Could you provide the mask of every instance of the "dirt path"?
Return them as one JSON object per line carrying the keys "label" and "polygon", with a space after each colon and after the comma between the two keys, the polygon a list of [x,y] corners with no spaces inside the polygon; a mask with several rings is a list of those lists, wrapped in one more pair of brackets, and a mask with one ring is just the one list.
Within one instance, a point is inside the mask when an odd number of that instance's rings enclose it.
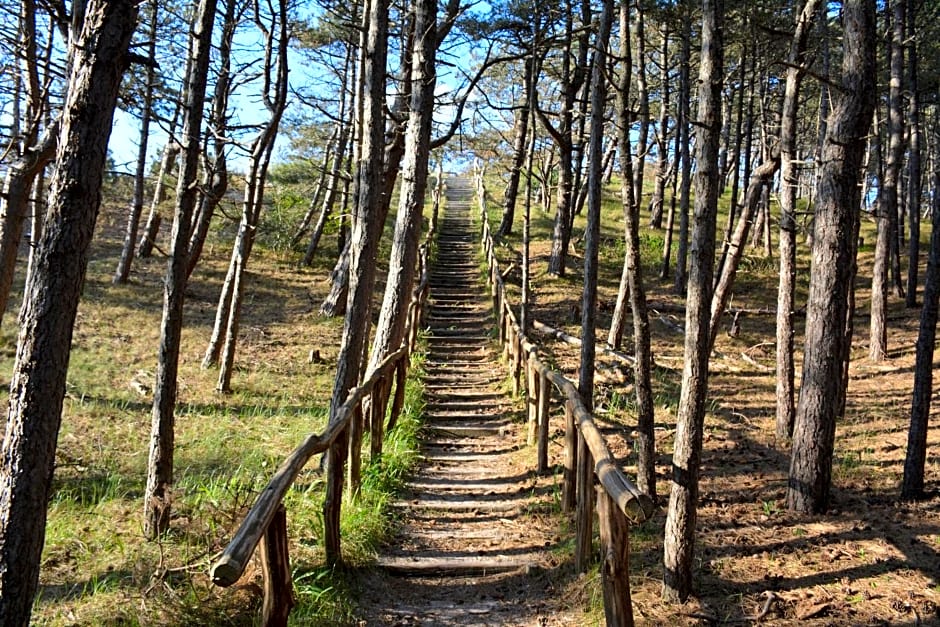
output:
{"label": "dirt path", "polygon": [[396,508],[400,524],[397,535],[379,556],[379,571],[365,577],[360,602],[365,625],[562,625],[583,623],[561,609],[557,584],[559,558],[551,552],[563,539],[552,511],[553,478],[539,477],[532,471],[534,454],[526,449],[524,427],[513,413],[512,402],[500,387],[506,376],[489,333],[492,326],[491,308],[478,274],[477,241],[470,219],[472,192],[469,181],[454,178],[448,182],[447,201],[431,283],[429,354],[426,363],[427,410],[422,464]]}

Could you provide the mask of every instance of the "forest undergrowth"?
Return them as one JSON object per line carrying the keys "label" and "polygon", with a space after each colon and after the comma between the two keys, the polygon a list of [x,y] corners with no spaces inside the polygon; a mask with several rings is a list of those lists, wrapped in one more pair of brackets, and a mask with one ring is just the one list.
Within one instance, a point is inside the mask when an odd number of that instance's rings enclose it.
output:
{"label": "forest undergrowth", "polygon": [[[641,241],[653,344],[653,389],[656,400],[657,487],[659,506],[656,516],[631,530],[631,583],[636,624],[674,625],[745,624],[888,625],[940,624],[940,463],[928,454],[926,473],[930,498],[917,504],[899,500],[909,420],[914,363],[920,309],[905,309],[903,299],[892,299],[889,314],[889,356],[879,365],[868,361],[868,309],[875,236],[873,219],[863,214],[848,400],[844,419],[838,424],[833,465],[833,505],[828,515],[798,515],[785,509],[790,445],[775,438],[775,314],[777,283],[776,240],[769,259],[762,248],[748,248],[738,273],[730,308],[739,312],[737,329],[731,333],[732,315],[726,313],[711,359],[696,539],[695,597],[679,607],[661,602],[663,528],[670,487],[672,449],[683,362],[683,299],[674,293],[672,277],[659,279],[664,232],[642,228]],[[579,336],[583,216],[575,221],[573,250],[563,279],[547,275],[553,215],[535,207],[532,212],[531,272],[534,319]],[[632,367],[608,358],[599,359],[595,404],[609,444],[629,474],[635,475]],[[616,185],[609,187],[604,206],[599,285],[598,324],[606,330],[613,312],[624,254],[620,203]],[[799,250],[796,333],[797,387],[799,375],[809,263],[804,224]],[[579,348],[532,332],[548,358],[576,380]],[[498,247],[504,268],[520,261],[520,228]],[[928,447],[940,446],[940,427],[931,425]],[[491,199],[490,220],[498,224],[500,209]],[[556,415],[556,446],[561,446],[562,418]],[[721,204],[720,226],[726,221],[727,196]],[[599,584],[582,592],[589,597],[599,595]],[[519,274],[509,276],[518,298]],[[623,350],[632,354],[632,330]]]}
{"label": "forest undergrowth", "polygon": [[[119,256],[126,213],[118,201],[106,201],[99,219],[74,336],[41,571],[40,591],[32,615],[36,625],[254,625],[258,620],[262,593],[260,567],[253,562],[237,585],[224,590],[211,584],[208,570],[282,459],[308,435],[324,429],[343,319],[322,317],[317,311],[327,291],[332,260],[324,251],[309,268],[298,268],[296,255],[283,250],[284,230],[294,228],[300,218],[270,211],[251,260],[231,395],[216,393],[217,369],[201,369],[236,223],[220,218],[187,289],[176,420],[175,480],[170,531],[152,543],[143,533],[143,507],[156,350],[158,344],[166,257],[158,252],[150,259],[137,259],[128,285],[113,285],[110,280]],[[322,548],[323,475],[314,459],[285,498],[296,601],[291,617],[299,624],[344,624],[352,619],[355,578],[347,572],[326,570]],[[404,417],[385,443],[382,471],[366,470],[361,498],[345,504],[342,523],[344,556],[351,567],[369,562],[388,527],[386,504],[414,460],[422,394],[419,386],[409,381]],[[12,304],[0,336],[0,385],[5,396],[15,353],[17,303]],[[335,249],[335,227],[323,246]]]}

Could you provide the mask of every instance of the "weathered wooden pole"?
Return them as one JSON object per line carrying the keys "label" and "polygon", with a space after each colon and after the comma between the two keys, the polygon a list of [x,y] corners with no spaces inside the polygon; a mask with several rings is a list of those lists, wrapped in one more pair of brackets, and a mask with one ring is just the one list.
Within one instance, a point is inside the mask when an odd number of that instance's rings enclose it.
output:
{"label": "weathered wooden pole", "polygon": [[608,627],[633,627],[634,623],[633,618],[629,578],[629,523],[627,518],[602,485],[597,490],[597,507],[601,547],[601,571],[606,623]]}

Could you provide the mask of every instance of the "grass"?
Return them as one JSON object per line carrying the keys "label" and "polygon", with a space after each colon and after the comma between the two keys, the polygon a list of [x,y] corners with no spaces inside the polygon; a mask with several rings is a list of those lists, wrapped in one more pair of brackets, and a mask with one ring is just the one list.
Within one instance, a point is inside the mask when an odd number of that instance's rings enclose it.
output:
{"label": "grass", "polygon": [[[263,224],[251,261],[231,395],[215,393],[217,371],[200,369],[229,252],[232,227],[220,218],[189,286],[180,363],[171,529],[156,542],[146,542],[141,528],[150,425],[150,398],[131,382],[152,387],[161,314],[165,258],[137,259],[129,285],[115,286],[109,281],[119,253],[124,218],[121,199],[114,199],[102,208],[75,330],[42,563],[40,589],[32,617],[36,625],[254,625],[259,611],[261,574],[253,563],[235,586],[223,590],[210,583],[208,569],[282,459],[306,436],[325,427],[342,321],[319,317],[317,309],[328,287],[325,279],[335,247],[327,238],[311,269],[296,269],[296,252],[285,247],[303,206],[281,205]],[[345,574],[324,569],[321,545],[323,478],[314,461],[305,469],[285,499],[298,604],[293,613],[295,624],[338,624],[351,620],[353,592]],[[344,556],[352,566],[368,564],[388,528],[387,503],[414,461],[422,400],[421,385],[410,379],[404,416],[388,438],[381,464],[367,465],[362,495],[345,503],[342,524]],[[13,302],[0,335],[0,379],[11,376],[17,327]],[[308,363],[310,349],[318,349],[323,363]],[[417,356],[411,376],[421,371]]]}

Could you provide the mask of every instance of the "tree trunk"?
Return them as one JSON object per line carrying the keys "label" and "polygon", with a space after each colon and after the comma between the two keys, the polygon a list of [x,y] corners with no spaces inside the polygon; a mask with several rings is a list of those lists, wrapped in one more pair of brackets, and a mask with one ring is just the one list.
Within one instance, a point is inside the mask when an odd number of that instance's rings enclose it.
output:
{"label": "tree trunk", "polygon": [[323,198],[318,219],[313,230],[302,261],[302,265],[307,266],[311,265],[327,221],[332,212],[343,177],[343,166],[349,143],[349,123],[339,122],[342,126],[338,140],[336,153],[331,164],[331,168],[326,181],[327,189]]}
{"label": "tree trunk", "polygon": [[46,520],[75,318],[87,267],[89,249],[100,204],[100,191],[118,91],[127,62],[129,41],[136,25],[137,3],[120,0],[89,0],[81,32],[74,43],[51,189],[48,220],[26,289],[9,396],[9,410],[0,464],[0,624],[11,627],[24,627],[29,624],[32,605],[38,588],[40,560],[45,536]]}
{"label": "tree trunk", "polygon": [[884,185],[892,188],[887,199],[894,209],[888,217],[890,230],[890,284],[891,296],[904,297],[904,288],[900,260],[900,252],[904,245],[903,220],[904,207],[901,198],[901,170],[906,149],[905,138],[904,108],[902,98],[902,84],[904,80],[904,50],[906,35],[906,19],[905,12],[907,0],[895,0],[886,3],[886,12],[891,9],[890,71],[888,97],[888,152],[885,167]]}
{"label": "tree trunk", "polygon": [[[362,139],[357,168],[358,192],[353,212],[349,254],[350,266],[346,313],[331,403],[330,423],[335,421],[335,414],[345,399],[347,394],[360,380],[361,360],[368,337],[371,318],[371,301],[375,278],[375,258],[383,224],[377,217],[381,210],[383,188],[382,181],[385,120],[383,114],[387,51],[388,6],[385,0],[371,0],[368,4],[367,42],[362,57],[368,60],[361,76],[364,85],[362,108]],[[326,559],[331,566],[342,562],[339,532],[339,521],[342,496],[344,466],[348,451],[348,433],[344,431],[329,449],[326,494],[323,506]]]}
{"label": "tree trunk", "polygon": [[781,116],[780,145],[781,174],[780,179],[780,204],[781,210],[779,244],[780,265],[776,320],[776,435],[778,442],[784,442],[792,436],[794,422],[794,343],[793,316],[795,296],[796,254],[796,205],[799,180],[799,171],[792,165],[796,157],[796,139],[800,89],[806,61],[806,49],[809,36],[823,0],[806,0],[798,17],[789,52],[787,75]]}
{"label": "tree trunk", "polygon": [[13,283],[17,257],[29,205],[32,187],[36,176],[49,162],[56,153],[58,138],[58,123],[52,126],[35,149],[26,152],[13,163],[7,171],[0,199],[0,210],[4,214],[0,224],[0,321],[6,309]]}
{"label": "tree trunk", "polygon": [[683,123],[683,107],[679,106],[679,115],[674,132],[674,155],[671,178],[671,191],[670,204],[665,231],[660,277],[664,281],[668,279],[670,273],[671,251],[674,232],[679,172],[681,132],[679,130]]}
{"label": "tree trunk", "polygon": [[177,189],[177,197],[171,236],[170,254],[164,286],[164,299],[151,420],[151,432],[147,479],[144,501],[144,534],[153,540],[168,529],[170,517],[170,488],[173,478],[174,434],[174,414],[177,390],[177,381],[190,227],[198,192],[197,180],[201,143],[200,138],[206,87],[216,9],[216,0],[200,0],[190,34],[190,69],[185,86],[180,170]]}
{"label": "tree trunk", "polygon": [[907,284],[905,305],[910,308],[916,307],[920,245],[921,197],[921,156],[920,113],[918,73],[916,7],[912,0],[906,0],[907,4],[908,42],[908,90],[910,94],[908,109],[909,149],[908,165],[909,169],[908,184],[908,215],[909,223]]}
{"label": "tree trunk", "polygon": [[680,91],[678,97],[680,113],[678,133],[679,133],[679,155],[681,162],[681,175],[679,209],[679,238],[674,279],[674,292],[682,296],[686,293],[688,270],[689,206],[690,201],[692,166],[690,150],[690,115],[691,89],[690,73],[691,53],[691,19],[687,16],[682,19],[680,58]]}
{"label": "tree trunk", "polygon": [[[578,389],[586,411],[593,411],[593,404],[596,340],[596,314],[598,267],[602,193],[604,116],[607,97],[607,54],[612,20],[613,0],[604,0],[597,29],[590,79],[590,133],[588,142],[587,207],[587,224],[585,230],[583,291],[581,313],[581,331],[582,339],[579,368]],[[594,479],[589,460],[590,456],[586,446],[579,445],[578,462],[584,474],[580,475],[581,484],[578,490],[578,537],[587,539],[578,544],[582,550],[576,561],[580,569],[585,566],[587,554],[583,548],[590,547],[592,512],[596,492],[591,487]]]}
{"label": "tree trunk", "polygon": [[744,247],[750,226],[754,220],[763,191],[770,182],[775,174],[780,162],[779,153],[754,170],[746,191],[740,214],[731,237],[726,242],[725,257],[720,265],[720,274],[716,282],[711,302],[708,350],[713,347],[717,337],[721,319],[731,297],[731,292],[738,267],[744,251]]}
{"label": "tree trunk", "polygon": [[[631,71],[629,59],[629,12],[626,0],[622,0],[620,7],[621,55],[622,68],[617,93],[617,136],[621,167],[621,194],[623,203],[626,252],[620,290],[628,292],[632,314],[635,358],[634,373],[637,404],[637,483],[640,490],[656,499],[654,417],[654,402],[651,379],[651,340],[646,298],[643,277],[639,233],[640,226],[639,197],[632,187],[635,183],[631,170],[630,122],[628,111]],[[626,297],[618,297],[614,320],[625,318]],[[615,348],[619,347],[619,337],[608,337],[608,344]],[[614,335],[613,323],[610,336]]]}
{"label": "tree trunk", "polygon": [[165,145],[157,178],[154,187],[154,192],[148,217],[144,228],[137,246],[137,255],[141,258],[147,258],[151,256],[162,221],[159,205],[164,202],[166,194],[166,180],[173,169],[179,152],[179,146],[173,138],[180,107],[177,105],[168,134],[169,137]]}
{"label": "tree trunk", "polygon": [[524,70],[523,83],[526,87],[514,127],[514,133],[512,166],[509,173],[509,180],[504,193],[502,218],[496,235],[503,238],[511,233],[514,219],[515,207],[522,167],[526,154],[526,139],[528,135],[529,111],[533,98],[533,94],[528,93],[528,87],[531,83],[531,77],[534,71],[533,64],[534,55],[524,61]]}
{"label": "tree trunk", "polygon": [[924,299],[917,342],[911,417],[901,493],[901,499],[910,500],[924,498],[924,494],[928,425],[932,395],[932,380],[934,352],[940,295],[940,193],[940,172],[935,171],[933,177],[933,198],[931,243],[925,280]]}
{"label": "tree trunk", "polygon": [[849,0],[843,5],[844,51],[842,89],[834,94],[835,105],[827,129],[816,192],[815,229],[808,301],[802,382],[796,413],[787,498],[788,508],[798,512],[819,513],[828,509],[835,424],[843,408],[847,383],[843,367],[843,356],[848,355],[846,326],[855,260],[855,215],[859,206],[858,178],[866,136],[871,124],[875,93],[874,30],[874,0]]}
{"label": "tree trunk", "polygon": [[873,269],[869,359],[875,363],[886,359],[887,347],[887,309],[889,288],[897,295],[901,294],[898,236],[898,208],[900,168],[904,150],[903,139],[904,128],[902,115],[901,86],[903,71],[904,0],[895,0],[893,4],[886,7],[886,12],[891,11],[892,35],[889,47],[890,67],[888,98],[888,111],[887,148],[885,152],[884,173],[880,180],[879,199],[877,217],[878,228]]}
{"label": "tree trunk", "polygon": [[[265,182],[280,122],[287,105],[288,91],[288,50],[289,38],[286,0],[281,0],[271,8],[274,13],[255,17],[265,38],[264,90],[260,96],[270,116],[252,142],[247,171],[242,217],[232,255],[227,279],[216,318],[216,325],[224,318],[224,337],[217,391],[224,393],[230,393],[244,285],[244,276],[255,239],[264,203]],[[213,331],[213,338],[223,334],[217,326]],[[222,302],[227,302],[229,308],[223,312]],[[231,290],[227,298],[224,292],[227,287]],[[269,20],[262,25],[261,20]]]}
{"label": "tree trunk", "polygon": [[637,119],[638,125],[636,147],[636,154],[633,169],[634,182],[633,180],[634,197],[638,208],[643,202],[646,155],[648,151],[650,119],[650,108],[646,69],[647,63],[644,6],[640,0],[633,0],[636,13],[636,67],[637,89]]}
{"label": "tree trunk", "polygon": [[224,197],[229,185],[226,151],[228,141],[228,108],[232,79],[231,67],[232,47],[236,26],[236,16],[237,0],[227,0],[224,15],[221,21],[222,31],[219,38],[218,62],[219,66],[212,103],[212,113],[208,124],[213,130],[213,152],[211,162],[207,161],[199,204],[194,216],[189,239],[189,249],[186,276],[188,281],[199,261],[215,210]]}
{"label": "tree trunk", "polygon": [[143,206],[146,177],[146,172],[151,119],[153,114],[153,99],[156,77],[156,49],[158,20],[160,9],[158,0],[152,0],[150,7],[148,58],[151,62],[147,67],[145,74],[144,100],[142,105],[140,135],[134,182],[134,189],[121,254],[112,282],[116,284],[124,284],[128,281],[134,256],[139,224]]}
{"label": "tree trunk", "polygon": [[661,228],[665,199],[665,191],[669,176],[669,160],[667,149],[669,132],[668,131],[670,88],[668,74],[668,52],[669,30],[667,21],[663,21],[659,28],[662,40],[660,55],[660,86],[661,96],[658,129],[656,134],[657,150],[656,182],[653,196],[650,203],[650,228]]}
{"label": "tree trunk", "polygon": [[702,40],[697,117],[695,219],[686,311],[685,364],[677,416],[671,494],[665,526],[663,597],[670,602],[685,601],[691,592],[695,529],[697,512],[698,484],[707,388],[709,347],[708,337],[714,263],[718,192],[720,183],[717,161],[721,129],[721,99],[723,64],[723,6],[721,0],[703,0]]}
{"label": "tree trunk", "polygon": [[[415,36],[412,53],[412,85],[408,121],[405,137],[405,147],[399,203],[384,295],[367,371],[367,376],[390,354],[399,348],[403,341],[414,284],[428,174],[434,93],[436,86],[435,62],[438,43],[437,24],[437,3],[433,0],[422,0],[415,3]],[[386,408],[384,402],[381,407],[372,407],[372,412],[381,419],[371,425],[373,461],[377,461],[382,449],[383,423]]]}

